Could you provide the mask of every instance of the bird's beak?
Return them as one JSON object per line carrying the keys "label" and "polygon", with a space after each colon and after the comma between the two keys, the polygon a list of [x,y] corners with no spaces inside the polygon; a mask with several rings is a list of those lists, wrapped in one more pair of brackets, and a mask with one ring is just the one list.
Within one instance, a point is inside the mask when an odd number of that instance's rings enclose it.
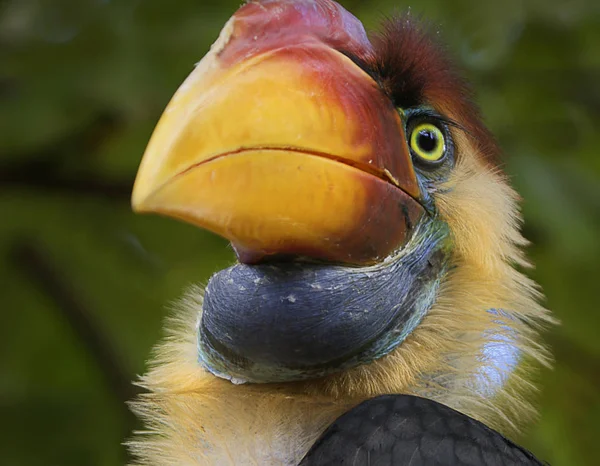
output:
{"label": "bird's beak", "polygon": [[[277,0],[246,4],[227,24],[219,39],[178,90],[162,116],[144,155],[134,187],[132,202],[135,212],[154,212],[182,219],[216,233],[231,241],[241,261],[252,262],[272,254],[290,254],[355,264],[370,263],[383,258],[404,244],[411,229],[424,213],[419,200],[419,189],[406,144],[401,118],[391,102],[367,73],[307,25],[306,12],[296,7],[289,15],[267,16],[272,5],[288,8],[289,1]],[[277,25],[273,21],[286,21],[293,24]]]}

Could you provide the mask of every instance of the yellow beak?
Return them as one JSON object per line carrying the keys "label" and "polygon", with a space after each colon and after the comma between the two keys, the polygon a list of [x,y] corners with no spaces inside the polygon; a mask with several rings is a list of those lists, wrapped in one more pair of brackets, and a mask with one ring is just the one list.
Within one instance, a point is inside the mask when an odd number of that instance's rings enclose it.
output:
{"label": "yellow beak", "polygon": [[179,218],[221,235],[231,241],[241,261],[252,262],[273,254],[291,254],[355,264],[370,263],[381,259],[402,245],[424,211],[418,201],[419,189],[406,144],[402,122],[396,110],[371,77],[344,55],[326,44],[315,40],[284,46],[269,46],[251,53],[227,53],[243,36],[243,21],[236,22],[234,16],[215,45],[178,90],[162,116],[144,155],[134,187],[132,205],[136,212],[153,212]]}

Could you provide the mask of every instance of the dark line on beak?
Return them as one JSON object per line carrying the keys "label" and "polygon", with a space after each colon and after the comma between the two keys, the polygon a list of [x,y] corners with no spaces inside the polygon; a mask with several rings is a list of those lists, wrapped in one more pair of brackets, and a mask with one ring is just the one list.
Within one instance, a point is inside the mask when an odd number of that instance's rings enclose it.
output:
{"label": "dark line on beak", "polygon": [[422,205],[421,201],[405,190],[391,177],[387,168],[379,169],[365,163],[362,163],[347,159],[343,157],[310,149],[287,146],[258,146],[254,147],[242,147],[232,151],[221,153],[191,165],[184,170],[178,173],[163,183],[154,193],[160,191],[163,187],[174,179],[200,166],[221,158],[246,152],[255,151],[285,151],[323,158],[354,168],[380,179],[385,182],[390,184],[399,189],[416,202]]}

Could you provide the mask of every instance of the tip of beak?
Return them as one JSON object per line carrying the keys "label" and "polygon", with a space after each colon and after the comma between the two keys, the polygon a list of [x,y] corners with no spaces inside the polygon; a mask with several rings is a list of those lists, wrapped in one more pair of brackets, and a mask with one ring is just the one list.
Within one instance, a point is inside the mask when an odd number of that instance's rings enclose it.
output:
{"label": "tip of beak", "polygon": [[152,204],[153,195],[157,190],[153,183],[149,182],[146,178],[144,171],[141,168],[136,178],[132,192],[131,199],[131,204],[132,210],[136,213],[147,213],[153,211],[153,202]]}
{"label": "tip of beak", "polygon": [[141,213],[146,211],[145,207],[145,202],[148,198],[150,194],[146,189],[140,189],[140,184],[138,181],[139,175],[134,184],[131,199],[131,206],[133,211],[137,213]]}
{"label": "tip of beak", "polygon": [[144,205],[143,200],[141,201],[132,198],[131,202],[131,206],[134,213],[142,213],[147,212],[147,210]]}

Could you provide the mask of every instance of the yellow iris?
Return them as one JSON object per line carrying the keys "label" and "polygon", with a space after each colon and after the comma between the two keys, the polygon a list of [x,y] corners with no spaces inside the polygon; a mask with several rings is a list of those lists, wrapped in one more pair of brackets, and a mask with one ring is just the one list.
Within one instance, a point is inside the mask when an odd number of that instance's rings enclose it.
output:
{"label": "yellow iris", "polygon": [[410,137],[410,145],[413,152],[420,158],[428,162],[438,162],[444,157],[446,150],[446,146],[443,132],[437,127],[430,123],[421,123],[414,127]]}

